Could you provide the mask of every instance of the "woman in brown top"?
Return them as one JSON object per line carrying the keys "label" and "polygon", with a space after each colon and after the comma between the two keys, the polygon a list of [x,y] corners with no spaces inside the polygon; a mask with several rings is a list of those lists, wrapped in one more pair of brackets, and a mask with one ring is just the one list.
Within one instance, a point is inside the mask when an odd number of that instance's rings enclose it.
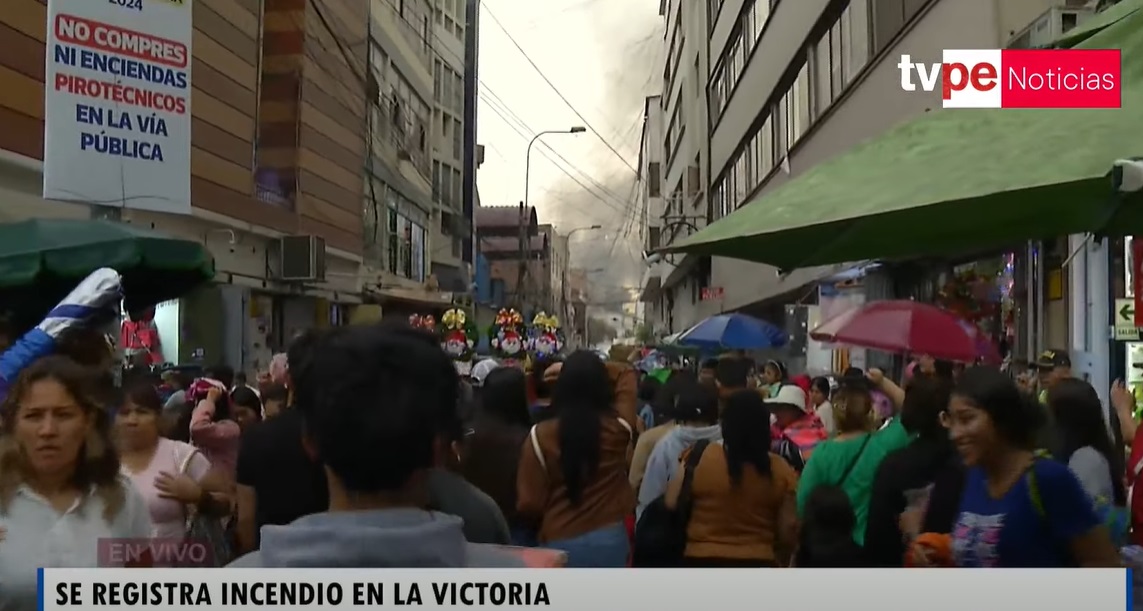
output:
{"label": "woman in brown top", "polygon": [[551,407],[556,416],[533,427],[521,450],[517,479],[517,507],[519,515],[539,518],[539,545],[568,552],[568,567],[623,567],[627,564],[629,544],[624,521],[634,508],[634,495],[627,478],[627,467],[634,429],[636,394],[636,381],[633,368],[623,363],[604,363],[591,351],[576,351],[562,365],[553,392]]}
{"label": "woman in brown top", "polygon": [[[743,390],[728,397],[721,418],[723,441],[708,444],[695,469],[692,484],[692,510],[688,525],[684,564],[688,566],[711,567],[749,567],[788,566],[797,536],[796,499],[797,474],[785,460],[770,451],[769,411],[760,395],[755,391]],[[668,508],[674,508],[681,492],[686,452],[668,487],[665,500]]]}

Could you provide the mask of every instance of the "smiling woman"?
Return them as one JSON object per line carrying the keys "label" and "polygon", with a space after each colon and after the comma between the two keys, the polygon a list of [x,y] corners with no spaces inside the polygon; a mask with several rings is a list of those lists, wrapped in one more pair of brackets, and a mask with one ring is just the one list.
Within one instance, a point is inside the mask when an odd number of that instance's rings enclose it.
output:
{"label": "smiling woman", "polygon": [[108,416],[98,401],[101,382],[97,370],[81,366],[67,357],[53,356],[38,361],[20,375],[3,408],[3,433],[0,437],[0,528],[6,532],[0,548],[0,608],[21,611],[36,609],[36,567],[93,567],[100,564],[101,540],[151,537],[151,524],[145,504],[130,482],[119,475],[119,461],[110,444]]}

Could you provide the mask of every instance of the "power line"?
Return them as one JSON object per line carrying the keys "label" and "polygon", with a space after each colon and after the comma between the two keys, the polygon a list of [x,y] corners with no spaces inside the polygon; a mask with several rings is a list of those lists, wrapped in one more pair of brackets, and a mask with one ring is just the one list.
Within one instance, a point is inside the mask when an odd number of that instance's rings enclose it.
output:
{"label": "power line", "polygon": [[594,127],[590,123],[555,85],[531,58],[485,3],[480,2],[494,23],[508,38],[513,45],[544,81],[580,120],[584,123],[585,127],[597,136],[604,145],[634,173],[638,176],[638,170]]}

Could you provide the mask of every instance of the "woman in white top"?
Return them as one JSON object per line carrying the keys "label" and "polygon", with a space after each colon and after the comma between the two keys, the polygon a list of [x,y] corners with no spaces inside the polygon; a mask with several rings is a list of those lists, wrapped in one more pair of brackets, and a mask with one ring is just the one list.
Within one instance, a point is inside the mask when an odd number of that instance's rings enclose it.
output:
{"label": "woman in white top", "polygon": [[144,501],[129,481],[119,475],[119,461],[110,441],[108,418],[99,402],[104,390],[98,371],[84,367],[64,356],[49,356],[25,368],[10,391],[3,416],[3,432],[0,436],[0,529],[3,533],[0,547],[0,611],[29,611],[37,608],[37,567],[87,568],[109,563],[110,558],[100,558],[100,540],[148,538],[152,527]]}
{"label": "woman in white top", "polygon": [[813,410],[823,424],[826,431],[831,438],[837,433],[832,403],[829,400],[832,390],[832,386],[829,378],[823,376],[812,379],[810,393],[810,398]]}
{"label": "woman in white top", "polygon": [[211,463],[189,443],[167,439],[160,436],[160,424],[162,409],[157,391],[151,384],[145,381],[129,387],[115,417],[115,425],[122,473],[130,479],[145,500],[153,525],[153,537],[167,539],[185,538],[188,513],[194,506],[204,507],[211,501],[209,490],[222,490],[226,485],[219,475],[211,476]]}

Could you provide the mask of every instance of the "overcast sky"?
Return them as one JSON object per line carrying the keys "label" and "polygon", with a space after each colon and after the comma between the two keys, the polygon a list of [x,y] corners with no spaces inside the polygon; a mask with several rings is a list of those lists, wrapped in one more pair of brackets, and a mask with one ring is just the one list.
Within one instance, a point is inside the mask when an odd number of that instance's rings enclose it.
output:
{"label": "overcast sky", "polygon": [[[485,146],[485,162],[477,174],[482,205],[512,205],[524,199],[525,155],[528,141],[536,132],[582,126],[589,128],[581,135],[546,135],[532,148],[529,204],[536,206],[541,223],[552,223],[565,235],[572,229],[600,224],[603,230],[576,232],[571,246],[573,266],[606,270],[591,277],[596,288],[636,286],[642,273],[639,208],[633,189],[638,153],[645,96],[655,94],[662,85],[655,64],[661,48],[663,27],[657,0],[484,0],[480,20],[480,72],[481,90],[478,114],[478,141]],[[505,29],[551,82],[554,90],[509,39]],[[617,149],[626,163],[603,142]],[[592,298],[604,299],[601,289]]]}

